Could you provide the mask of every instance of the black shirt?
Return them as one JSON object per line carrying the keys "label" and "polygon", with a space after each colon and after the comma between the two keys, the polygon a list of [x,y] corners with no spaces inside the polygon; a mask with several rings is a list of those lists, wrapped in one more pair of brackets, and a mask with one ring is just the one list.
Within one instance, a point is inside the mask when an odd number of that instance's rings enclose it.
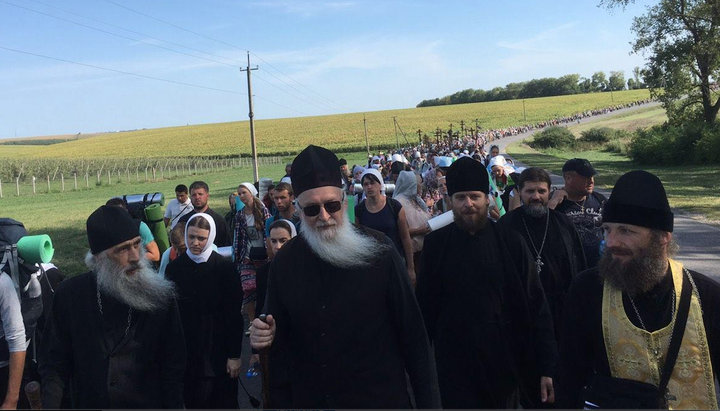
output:
{"label": "black shirt", "polygon": [[588,267],[596,267],[600,257],[600,244],[604,237],[602,227],[602,207],[607,199],[601,194],[593,191],[583,202],[577,202],[566,199],[554,209],[567,215],[573,223],[582,241]]}

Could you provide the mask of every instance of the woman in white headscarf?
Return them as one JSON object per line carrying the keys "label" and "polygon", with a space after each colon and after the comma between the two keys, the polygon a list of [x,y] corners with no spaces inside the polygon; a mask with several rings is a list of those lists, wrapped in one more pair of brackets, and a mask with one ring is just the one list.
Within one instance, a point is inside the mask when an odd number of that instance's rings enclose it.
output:
{"label": "woman in white headscarf", "polygon": [[379,172],[374,169],[367,169],[362,175],[361,180],[364,193],[366,197],[363,201],[355,206],[355,213],[356,223],[384,233],[391,239],[399,254],[404,257],[410,282],[414,285],[416,281],[415,269],[411,241],[404,209],[399,202],[391,198],[387,198],[385,194],[385,185]]}
{"label": "woman in white headscarf", "polygon": [[422,187],[418,180],[422,178],[414,172],[410,171],[401,171],[395,184],[395,189],[393,193],[393,198],[402,204],[409,229],[409,233],[411,237],[413,256],[415,263],[415,270],[419,272],[419,255],[423,248],[424,236],[430,232],[430,227],[426,222],[432,217],[425,202],[420,195]]}
{"label": "woman in white headscarf", "polygon": [[237,408],[238,376],[240,372],[240,359],[242,348],[243,320],[241,308],[238,303],[242,298],[242,287],[230,261],[219,255],[212,247],[216,232],[214,221],[207,213],[196,213],[186,222],[185,239],[187,251],[168,264],[166,271],[167,278],[175,283],[178,294],[178,303],[187,349],[187,357],[184,388],[184,399],[186,408]]}

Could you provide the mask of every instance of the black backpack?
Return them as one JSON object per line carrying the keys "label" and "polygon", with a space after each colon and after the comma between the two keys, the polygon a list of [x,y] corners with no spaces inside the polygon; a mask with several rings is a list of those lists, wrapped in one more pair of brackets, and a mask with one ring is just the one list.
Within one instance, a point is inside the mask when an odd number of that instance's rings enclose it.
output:
{"label": "black backpack", "polygon": [[[43,312],[42,289],[39,279],[44,275],[42,269],[32,264],[26,264],[18,253],[17,242],[23,237],[27,235],[27,231],[22,223],[9,218],[0,218],[0,264],[0,275],[9,275],[12,281],[19,298],[27,342],[34,338],[37,323]],[[9,348],[6,340],[3,336],[0,340],[0,361],[7,361],[9,357]]]}

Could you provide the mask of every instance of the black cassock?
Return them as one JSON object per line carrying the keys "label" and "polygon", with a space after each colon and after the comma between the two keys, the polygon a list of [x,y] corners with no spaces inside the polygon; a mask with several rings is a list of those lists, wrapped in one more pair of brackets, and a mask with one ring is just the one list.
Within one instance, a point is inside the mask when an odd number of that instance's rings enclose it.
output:
{"label": "black cassock", "polygon": [[60,408],[64,389],[69,389],[73,408],[183,408],[183,373],[185,368],[186,352],[177,304],[173,300],[167,309],[150,313],[132,310],[128,329],[128,306],[105,294],[101,293],[102,315],[98,306],[96,274],[89,272],[64,281],[57,288],[42,345],[45,349],[40,354],[39,372],[42,378],[42,392],[43,408]]}
{"label": "black cassock", "polygon": [[[540,278],[553,319],[556,339],[559,339],[562,320],[564,302],[573,279],[577,274],[587,268],[584,255],[583,245],[574,225],[565,214],[549,209],[549,221],[547,216],[536,218],[527,215],[524,205],[506,214],[499,220],[499,224],[515,231],[523,237],[531,249],[533,259],[537,258],[536,251],[532,249],[533,245],[538,251],[542,246]],[[546,222],[548,223],[547,235],[544,246],[542,245],[545,232]]]}
{"label": "black cassock", "polygon": [[[409,375],[418,408],[440,408],[436,379],[427,337],[419,308],[413,294],[404,265],[389,239],[380,233],[366,228],[359,229],[383,241],[385,250],[378,249],[371,265],[360,268],[345,269],[336,267],[320,259],[310,248],[302,236],[295,237],[282,248],[271,263],[266,304],[267,312],[275,317],[277,329],[269,361],[276,364],[270,368],[285,368],[287,373],[278,374],[270,373],[271,392],[276,396],[270,400],[274,408],[407,408],[411,406],[405,372]],[[278,361],[288,363],[285,367],[279,366]]]}
{"label": "black cassock", "polygon": [[520,387],[524,406],[536,406],[539,401],[540,376],[553,376],[557,353],[551,317],[539,279],[525,242],[519,235],[488,221],[486,226],[473,236],[462,230],[454,223],[426,235],[421,261],[422,270],[418,276],[417,293],[430,339],[434,346],[442,402],[444,408],[506,408],[512,406],[516,391]]}
{"label": "black cassock", "polygon": [[185,376],[185,405],[189,408],[237,408],[238,379],[231,379],[226,372],[227,358],[241,358],[244,324],[242,314],[242,285],[230,261],[213,252],[205,263],[195,263],[184,253],[169,264],[166,272],[167,278],[177,285],[179,307],[187,345],[188,361]]}

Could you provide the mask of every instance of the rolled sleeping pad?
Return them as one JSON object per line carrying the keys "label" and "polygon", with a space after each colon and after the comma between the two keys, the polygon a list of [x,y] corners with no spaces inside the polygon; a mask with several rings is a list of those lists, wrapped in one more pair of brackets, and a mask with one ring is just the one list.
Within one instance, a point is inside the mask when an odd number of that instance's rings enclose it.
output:
{"label": "rolled sleeping pad", "polygon": [[454,215],[452,210],[446,212],[428,220],[428,224],[431,230],[431,231],[435,231],[450,224],[454,221]]}
{"label": "rolled sleeping pad", "polygon": [[170,246],[166,228],[164,224],[164,214],[161,206],[158,202],[145,207],[144,211],[148,226],[152,232],[161,254]]}
{"label": "rolled sleeping pad", "polygon": [[217,253],[226,258],[232,258],[233,254],[233,246],[224,246],[222,247],[217,247]]}
{"label": "rolled sleeping pad", "polygon": [[19,239],[17,243],[19,257],[20,256],[27,264],[44,263],[48,263],[51,261],[54,254],[54,249],[50,237],[46,234],[40,234],[42,235],[25,236]]}
{"label": "rolled sleeping pad", "polygon": [[[392,194],[394,191],[395,184],[387,183],[385,185],[385,194]],[[363,189],[362,184],[359,184],[355,183],[354,186],[354,192],[355,194],[362,193]]]}
{"label": "rolled sleeping pad", "polygon": [[135,194],[125,195],[121,197],[128,205],[138,203],[143,203],[148,204],[155,203],[159,203],[160,205],[164,205],[164,194],[160,192],[154,192],[156,193]]}
{"label": "rolled sleeping pad", "polygon": [[349,195],[347,198],[347,213],[349,217],[349,219],[351,223],[355,223],[355,215],[354,208],[356,204],[356,199],[355,195]]}

